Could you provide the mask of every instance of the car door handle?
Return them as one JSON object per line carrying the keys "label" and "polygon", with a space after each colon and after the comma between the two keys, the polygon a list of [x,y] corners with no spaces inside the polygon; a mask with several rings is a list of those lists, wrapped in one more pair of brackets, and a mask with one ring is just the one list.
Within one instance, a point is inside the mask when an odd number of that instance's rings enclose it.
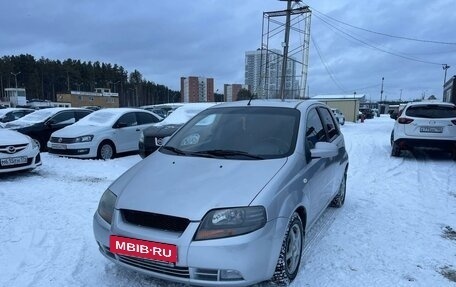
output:
{"label": "car door handle", "polygon": [[136,131],[141,131],[141,129],[137,128]]}

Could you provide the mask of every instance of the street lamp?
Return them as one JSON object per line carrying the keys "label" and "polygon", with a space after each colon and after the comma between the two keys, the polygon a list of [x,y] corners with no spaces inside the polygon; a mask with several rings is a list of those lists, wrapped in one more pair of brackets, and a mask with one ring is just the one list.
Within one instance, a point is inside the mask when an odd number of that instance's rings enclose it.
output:
{"label": "street lamp", "polygon": [[356,90],[353,94],[354,98],[354,121],[356,124],[357,120],[356,107]]}
{"label": "street lamp", "polygon": [[18,75],[22,72],[20,71],[16,73],[11,72],[11,74],[15,76],[15,88],[17,89],[18,88],[17,85],[17,75]]}

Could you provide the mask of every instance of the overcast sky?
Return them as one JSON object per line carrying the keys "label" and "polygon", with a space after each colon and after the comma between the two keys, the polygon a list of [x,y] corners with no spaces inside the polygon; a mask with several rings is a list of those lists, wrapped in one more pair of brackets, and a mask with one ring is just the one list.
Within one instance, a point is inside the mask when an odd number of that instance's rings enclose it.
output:
{"label": "overcast sky", "polygon": [[[139,0],[124,1],[118,0],[2,0],[0,6],[0,56],[27,53],[39,58],[43,57],[55,60],[64,60],[68,58],[109,63],[121,65],[130,72],[137,68],[146,79],[179,90],[180,76],[202,76],[215,78],[215,88],[222,92],[224,83],[244,83],[244,68],[245,52],[259,48],[261,44],[263,12],[286,9],[286,2],[275,0],[185,0],[163,1]],[[412,0],[390,1],[309,0],[305,2],[313,11],[312,17],[308,80],[310,95],[351,93],[366,94],[367,99],[379,100],[381,83],[384,76],[384,99],[399,99],[402,90],[402,99],[412,99],[433,94],[441,99],[444,71],[441,64],[449,64],[447,79],[456,74],[456,20],[454,0]],[[343,23],[384,34],[431,41],[448,42],[452,44],[439,44],[388,37],[349,27]],[[398,58],[390,53],[403,55]]]}

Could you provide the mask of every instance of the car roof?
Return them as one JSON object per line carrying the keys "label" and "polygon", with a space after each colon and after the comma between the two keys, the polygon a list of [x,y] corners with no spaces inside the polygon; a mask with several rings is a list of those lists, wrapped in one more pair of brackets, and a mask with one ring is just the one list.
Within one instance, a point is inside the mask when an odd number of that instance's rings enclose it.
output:
{"label": "car roof", "polygon": [[411,106],[428,105],[433,105],[450,106],[455,106],[455,104],[447,102],[435,101],[423,101],[419,102],[410,102],[406,105],[407,107]]}
{"label": "car roof", "polygon": [[151,113],[151,112],[144,109],[139,108],[121,107],[119,108],[106,108],[95,111],[92,113],[110,112],[108,113],[119,114],[123,114],[127,112],[144,112]]}
{"label": "car roof", "polygon": [[301,108],[306,108],[314,104],[318,104],[325,105],[319,101],[311,100],[292,100],[288,99],[284,100],[276,99],[253,99],[250,101],[250,105],[248,105],[249,100],[230,102],[224,103],[210,108],[236,107],[249,106],[256,107],[273,107],[294,108],[294,109]]}

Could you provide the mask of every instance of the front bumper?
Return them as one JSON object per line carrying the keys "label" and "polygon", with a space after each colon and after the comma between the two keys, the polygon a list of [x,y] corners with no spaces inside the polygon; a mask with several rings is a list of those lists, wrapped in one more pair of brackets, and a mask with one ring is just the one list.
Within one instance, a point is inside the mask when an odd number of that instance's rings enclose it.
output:
{"label": "front bumper", "polygon": [[97,155],[97,145],[91,142],[76,143],[66,144],[58,144],[47,142],[47,147],[49,153],[67,157],[84,158],[95,158]]}
{"label": "front bumper", "polygon": [[[27,162],[22,164],[13,165],[9,166],[10,165],[4,166],[0,165],[0,173],[6,173],[19,171],[26,170],[30,169],[30,170],[42,165],[40,154],[38,149],[37,149],[31,154],[23,155],[19,154],[16,156],[27,156]],[[0,159],[4,157],[0,156]]]}
{"label": "front bumper", "polygon": [[[113,222],[111,226],[101,218],[96,211],[93,221],[94,234],[100,250],[103,255],[117,264],[161,279],[188,284],[204,286],[246,286],[270,279],[273,275],[282,244],[284,232],[288,223],[288,219],[280,218],[270,221],[261,229],[251,233],[229,238],[199,241],[192,241],[193,237],[199,225],[199,222],[191,222],[182,234],[127,224],[120,219],[120,212],[116,210],[113,217]],[[115,235],[177,245],[178,251],[178,263],[170,264],[133,257],[114,254],[109,251],[109,237]],[[242,277],[235,280],[223,280],[221,274],[229,270],[237,271]]]}

